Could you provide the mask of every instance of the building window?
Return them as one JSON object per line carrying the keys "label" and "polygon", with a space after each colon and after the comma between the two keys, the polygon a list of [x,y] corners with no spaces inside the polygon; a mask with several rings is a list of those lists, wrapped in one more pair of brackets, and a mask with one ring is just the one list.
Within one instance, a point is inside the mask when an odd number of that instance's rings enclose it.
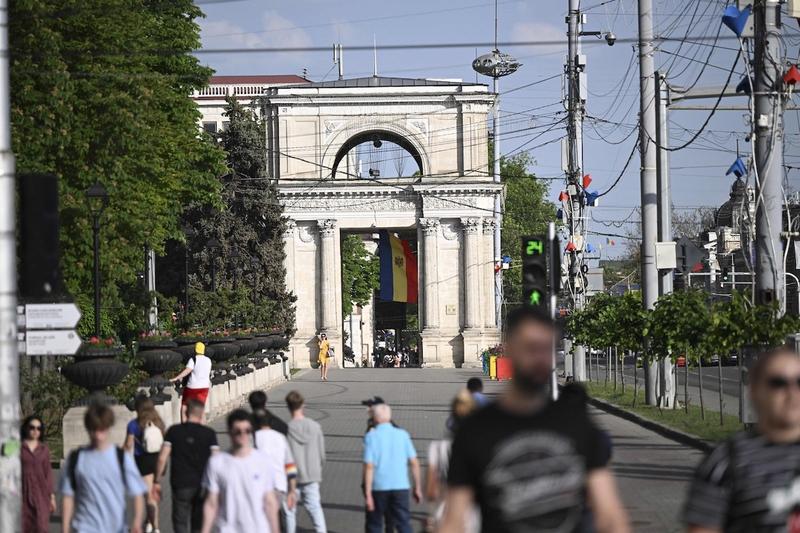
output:
{"label": "building window", "polygon": [[203,122],[203,129],[207,132],[211,134],[217,133],[217,123],[215,122]]}

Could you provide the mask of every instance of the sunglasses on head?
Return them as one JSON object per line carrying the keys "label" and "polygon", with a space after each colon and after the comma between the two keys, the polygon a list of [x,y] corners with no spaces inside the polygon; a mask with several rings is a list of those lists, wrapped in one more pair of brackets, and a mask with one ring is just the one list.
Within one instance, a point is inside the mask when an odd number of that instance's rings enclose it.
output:
{"label": "sunglasses on head", "polygon": [[800,389],[800,376],[793,378],[788,378],[784,376],[768,376],[765,381],[769,389],[775,390],[783,390],[788,389],[791,385],[799,389]]}

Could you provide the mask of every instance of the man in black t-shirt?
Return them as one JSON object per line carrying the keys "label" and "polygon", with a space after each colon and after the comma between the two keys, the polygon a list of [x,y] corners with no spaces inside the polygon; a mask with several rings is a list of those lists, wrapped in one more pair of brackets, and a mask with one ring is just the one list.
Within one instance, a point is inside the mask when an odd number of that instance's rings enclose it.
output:
{"label": "man in black t-shirt", "polygon": [[578,387],[567,387],[556,402],[551,401],[548,394],[556,329],[550,318],[533,309],[520,308],[511,312],[506,321],[504,349],[512,361],[514,377],[510,387],[499,400],[479,410],[460,425],[453,442],[449,470],[445,515],[438,533],[461,533],[465,530],[463,520],[475,503],[481,508],[482,533],[521,533],[539,531],[570,533],[583,531],[586,504],[590,505],[596,532],[627,533],[629,529],[627,517],[617,493],[614,478],[608,466],[608,444],[587,413],[585,393]]}
{"label": "man in black t-shirt", "polygon": [[753,405],[759,421],[754,430],[737,434],[714,449],[698,466],[686,502],[684,519],[691,533],[800,533],[800,359],[797,354],[784,347],[760,356],[750,371],[749,381]]}
{"label": "man in black t-shirt", "polygon": [[195,400],[189,400],[187,404],[187,422],[171,426],[166,433],[158,461],[154,483],[154,499],[160,499],[160,480],[165,471],[167,460],[171,458],[170,482],[172,498],[172,520],[174,533],[187,533],[201,531],[203,516],[203,492],[201,488],[202,478],[210,456],[219,449],[215,431],[202,424],[204,409],[204,404]]}

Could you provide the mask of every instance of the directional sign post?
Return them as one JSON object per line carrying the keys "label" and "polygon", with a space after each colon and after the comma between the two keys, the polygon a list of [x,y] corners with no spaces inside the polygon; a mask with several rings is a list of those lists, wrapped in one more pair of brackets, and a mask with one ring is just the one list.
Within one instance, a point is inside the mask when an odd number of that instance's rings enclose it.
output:
{"label": "directional sign post", "polygon": [[78,350],[82,344],[82,340],[75,330],[35,330],[19,333],[20,348],[24,348],[23,353],[29,356],[58,355],[74,355]]}
{"label": "directional sign post", "polygon": [[81,318],[81,314],[77,306],[73,303],[48,303],[46,304],[29,304],[18,306],[18,314],[24,315],[24,323],[21,325],[26,329],[73,329]]}

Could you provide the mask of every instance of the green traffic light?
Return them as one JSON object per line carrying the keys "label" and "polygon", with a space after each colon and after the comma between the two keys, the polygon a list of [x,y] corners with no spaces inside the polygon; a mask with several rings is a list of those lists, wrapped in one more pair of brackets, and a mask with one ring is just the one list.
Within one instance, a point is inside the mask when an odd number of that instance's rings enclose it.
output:
{"label": "green traffic light", "polygon": [[530,304],[533,305],[540,305],[541,297],[541,293],[535,290],[531,293],[530,298]]}
{"label": "green traffic light", "polygon": [[532,240],[527,242],[526,249],[526,255],[534,255],[538,254],[540,255],[544,253],[544,243],[540,240]]}

